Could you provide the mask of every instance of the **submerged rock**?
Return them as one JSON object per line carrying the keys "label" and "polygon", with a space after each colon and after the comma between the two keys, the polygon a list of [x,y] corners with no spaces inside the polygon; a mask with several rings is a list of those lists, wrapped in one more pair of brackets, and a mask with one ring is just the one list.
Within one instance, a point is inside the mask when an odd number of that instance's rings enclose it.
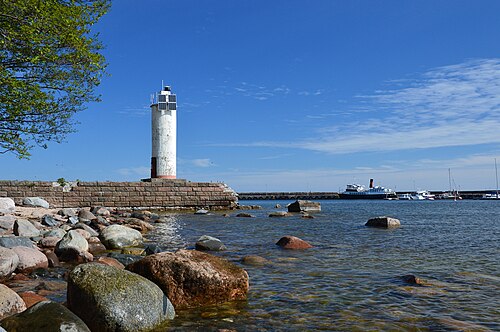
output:
{"label": "submerged rock", "polygon": [[195,245],[196,250],[209,251],[222,251],[227,249],[225,245],[218,239],[207,235],[202,235],[198,240]]}
{"label": "submerged rock", "polygon": [[297,237],[291,236],[284,236],[275,244],[277,245],[284,249],[295,249],[293,250],[300,249],[306,249],[314,247],[307,242]]}
{"label": "submerged rock", "polygon": [[301,211],[308,212],[319,212],[321,211],[321,207],[320,203],[304,200],[298,200],[288,205],[288,211],[291,212],[303,212]]}
{"label": "submerged rock", "polygon": [[90,332],[90,330],[82,320],[63,305],[49,301],[42,301],[34,305],[27,310],[23,312],[3,320],[2,319],[1,325],[8,331],[33,331],[56,332],[64,331],[67,332]]}
{"label": "submerged rock", "polygon": [[256,217],[255,216],[251,214],[242,212],[243,213],[239,213],[235,216],[237,217],[252,218]]}
{"label": "submerged rock", "polygon": [[284,211],[274,211],[276,212],[271,212],[269,215],[269,217],[286,217],[291,215],[288,212]]}
{"label": "submerged rock", "polygon": [[256,255],[247,255],[249,256],[244,256],[241,260],[242,263],[246,265],[261,266],[269,264],[270,262],[266,259],[260,256]]}
{"label": "submerged rock", "polygon": [[168,320],[174,318],[175,314],[174,308],[161,289],[152,282],[134,273],[103,264],[90,263],[79,265],[69,274],[67,300],[68,308],[80,317],[92,331],[148,331],[164,324]]}
{"label": "submerged rock", "polygon": [[147,256],[141,260],[127,266],[128,270],[135,272],[153,281],[165,292],[176,308],[185,308],[219,304],[227,301],[245,299],[249,288],[249,280],[247,272],[225,259],[195,250],[180,250],[174,253],[166,252]]}
{"label": "submerged rock", "polygon": [[401,225],[399,220],[395,218],[385,216],[382,216],[374,218],[368,220],[365,226],[371,227],[384,228],[391,228],[398,227]]}

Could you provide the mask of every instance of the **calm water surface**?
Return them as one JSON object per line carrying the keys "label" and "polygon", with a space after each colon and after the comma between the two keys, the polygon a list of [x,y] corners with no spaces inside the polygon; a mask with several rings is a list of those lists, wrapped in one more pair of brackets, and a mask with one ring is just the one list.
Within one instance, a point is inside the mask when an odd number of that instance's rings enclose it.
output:
{"label": "calm water surface", "polygon": [[[299,215],[283,218],[268,218],[277,202],[284,207],[291,201],[241,201],[240,204],[260,204],[264,209],[248,211],[256,218],[237,218],[234,211],[229,218],[221,215],[169,214],[167,221],[147,236],[152,241],[158,242],[167,249],[192,248],[200,235],[210,235],[219,238],[229,249],[218,254],[243,267],[249,273],[251,289],[246,300],[215,307],[179,312],[170,329],[174,331],[216,331],[220,329],[233,329],[239,331],[310,331],[317,330],[340,331],[479,331],[500,331],[500,201],[335,201],[321,201],[322,213],[316,213],[314,219],[301,219]],[[315,246],[312,250],[294,251],[280,249],[274,244],[284,235],[298,236]],[[387,215],[399,218],[403,226],[393,230],[374,229],[363,226],[368,219],[380,215]],[[242,266],[238,261],[249,254],[262,256],[272,263],[267,267]],[[411,286],[404,283],[400,277],[407,274],[413,274],[425,280],[426,286]]]}

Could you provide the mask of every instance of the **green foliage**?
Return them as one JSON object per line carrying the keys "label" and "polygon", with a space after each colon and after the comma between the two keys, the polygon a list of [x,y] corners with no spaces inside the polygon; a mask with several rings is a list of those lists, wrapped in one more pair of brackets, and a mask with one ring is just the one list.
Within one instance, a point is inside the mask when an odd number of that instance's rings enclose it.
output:
{"label": "green foliage", "polygon": [[0,0],[0,153],[12,152],[20,158],[28,158],[35,144],[46,148],[49,141],[61,142],[67,134],[73,131],[74,123],[72,116],[77,112],[85,109],[84,104],[88,102],[99,101],[99,97],[94,91],[99,84],[106,66],[104,56],[99,53],[103,47],[96,34],[92,34],[90,28],[106,13],[110,6],[110,0]]}
{"label": "green foliage", "polygon": [[58,177],[57,182],[60,186],[64,187],[67,183],[65,179],[66,178],[59,178]]}

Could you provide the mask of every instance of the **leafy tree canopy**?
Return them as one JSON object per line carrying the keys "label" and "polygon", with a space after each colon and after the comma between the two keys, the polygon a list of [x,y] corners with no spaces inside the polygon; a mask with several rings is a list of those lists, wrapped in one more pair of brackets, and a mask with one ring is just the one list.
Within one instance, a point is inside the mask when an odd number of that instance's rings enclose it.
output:
{"label": "leafy tree canopy", "polygon": [[36,145],[46,148],[49,141],[61,142],[67,134],[74,130],[73,114],[84,109],[84,103],[100,100],[94,91],[99,84],[106,66],[104,56],[98,52],[104,47],[98,40],[98,35],[91,32],[90,28],[106,13],[110,6],[110,0],[0,0],[0,153],[12,152],[20,158],[29,158],[30,150]]}

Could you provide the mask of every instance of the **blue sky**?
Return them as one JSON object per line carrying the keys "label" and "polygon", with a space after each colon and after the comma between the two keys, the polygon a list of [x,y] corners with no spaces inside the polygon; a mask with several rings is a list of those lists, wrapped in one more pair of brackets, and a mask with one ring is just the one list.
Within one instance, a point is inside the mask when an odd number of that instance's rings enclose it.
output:
{"label": "blue sky", "polygon": [[103,99],[77,115],[77,133],[69,135],[63,144],[50,144],[47,150],[35,149],[30,160],[19,160],[13,155],[2,155],[0,161],[1,179],[52,180],[62,177],[68,180],[129,181],[148,177],[151,153],[149,96],[161,89],[161,82],[171,85],[178,98],[178,177],[194,181],[223,181],[238,191],[337,191],[354,182],[366,185],[371,177],[378,184],[398,190],[448,190],[448,167],[458,188],[463,189],[495,189],[494,158],[500,158],[500,1],[450,1],[343,1],[329,0],[295,1],[166,0],[148,1],[114,0],[111,10],[95,28],[106,47],[109,76],[104,77],[99,92]]}

